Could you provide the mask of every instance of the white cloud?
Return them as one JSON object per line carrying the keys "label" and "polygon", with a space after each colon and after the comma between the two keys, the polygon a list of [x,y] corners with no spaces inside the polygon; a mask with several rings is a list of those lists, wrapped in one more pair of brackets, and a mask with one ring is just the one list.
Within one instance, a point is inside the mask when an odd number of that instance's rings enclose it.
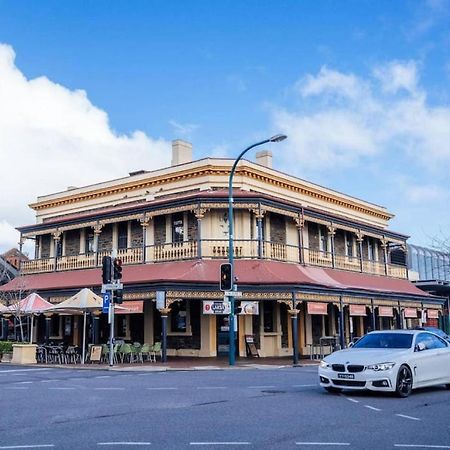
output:
{"label": "white cloud", "polygon": [[85,91],[71,90],[43,76],[30,80],[15,66],[15,53],[10,46],[0,43],[0,156],[2,163],[2,201],[0,205],[1,234],[0,251],[16,245],[18,237],[11,234],[10,227],[33,223],[33,215],[26,205],[35,200],[38,195],[64,190],[69,185],[84,185],[127,175],[129,171],[140,169],[151,169],[170,164],[170,144],[165,140],[152,138],[140,131],[135,131],[128,135],[115,133],[110,124],[107,113],[91,103]]}
{"label": "white cloud", "polygon": [[182,124],[174,120],[170,120],[169,123],[174,129],[175,133],[183,137],[190,137],[194,131],[198,129],[200,125],[185,123],[187,124]]}
{"label": "white cloud", "polygon": [[374,76],[380,80],[383,91],[389,93],[396,93],[403,89],[407,91],[411,94],[417,93],[417,81],[418,83],[417,64],[413,61],[409,61],[404,63],[393,61],[383,66],[379,66],[374,71]]}

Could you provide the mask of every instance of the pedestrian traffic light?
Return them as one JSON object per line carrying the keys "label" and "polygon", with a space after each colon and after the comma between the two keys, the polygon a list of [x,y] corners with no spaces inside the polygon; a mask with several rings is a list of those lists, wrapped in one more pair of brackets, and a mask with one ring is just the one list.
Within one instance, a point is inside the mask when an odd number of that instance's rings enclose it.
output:
{"label": "pedestrian traffic light", "polygon": [[118,304],[122,304],[123,302],[123,290],[121,289],[119,289],[115,291],[114,296],[114,303]]}
{"label": "pedestrian traffic light", "polygon": [[229,263],[225,263],[220,265],[220,290],[224,291],[228,291],[232,290],[232,265]]}
{"label": "pedestrian traffic light", "polygon": [[116,258],[114,259],[113,268],[113,279],[116,280],[120,280],[122,277],[122,260],[118,258]]}
{"label": "pedestrian traffic light", "polygon": [[237,315],[241,313],[242,311],[241,300],[236,300],[235,298],[234,305],[234,314]]}
{"label": "pedestrian traffic light", "polygon": [[109,256],[104,256],[102,260],[102,283],[105,284],[109,284],[111,283],[112,263],[112,258]]}

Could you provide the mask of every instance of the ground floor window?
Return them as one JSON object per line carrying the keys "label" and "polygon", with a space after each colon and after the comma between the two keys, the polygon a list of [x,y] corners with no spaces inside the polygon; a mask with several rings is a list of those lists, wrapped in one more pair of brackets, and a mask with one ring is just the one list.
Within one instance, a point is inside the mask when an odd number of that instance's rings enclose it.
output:
{"label": "ground floor window", "polygon": [[263,317],[264,331],[265,333],[270,332],[275,332],[275,302],[271,301],[268,301],[263,303]]}

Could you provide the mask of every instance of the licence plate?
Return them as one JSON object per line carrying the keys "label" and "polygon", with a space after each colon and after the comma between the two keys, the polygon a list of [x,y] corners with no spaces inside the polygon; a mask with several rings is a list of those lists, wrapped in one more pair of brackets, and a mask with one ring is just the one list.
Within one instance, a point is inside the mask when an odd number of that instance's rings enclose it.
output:
{"label": "licence plate", "polygon": [[338,373],[338,378],[345,379],[354,379],[354,374]]}

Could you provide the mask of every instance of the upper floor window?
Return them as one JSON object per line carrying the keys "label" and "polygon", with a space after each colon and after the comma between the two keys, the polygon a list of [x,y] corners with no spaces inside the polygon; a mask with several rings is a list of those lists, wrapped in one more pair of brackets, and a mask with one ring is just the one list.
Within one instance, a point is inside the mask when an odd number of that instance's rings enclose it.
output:
{"label": "upper floor window", "polygon": [[349,232],[345,232],[345,256],[349,257],[353,257],[354,255],[354,239],[353,235]]}
{"label": "upper floor window", "polygon": [[95,251],[94,246],[94,236],[93,232],[89,232],[87,233],[86,233],[85,252],[88,253],[92,253]]}
{"label": "upper floor window", "polygon": [[120,222],[118,225],[118,249],[126,249],[128,246],[128,223],[126,222]]}
{"label": "upper floor window", "polygon": [[183,213],[172,214],[172,242],[174,243],[179,242],[183,242],[184,240],[184,228]]}
{"label": "upper floor window", "polygon": [[373,238],[367,238],[367,256],[369,261],[374,261],[377,259],[376,244],[376,243]]}
{"label": "upper floor window", "polygon": [[326,231],[325,227],[318,225],[319,237],[319,250],[324,253],[328,253],[328,234]]}

